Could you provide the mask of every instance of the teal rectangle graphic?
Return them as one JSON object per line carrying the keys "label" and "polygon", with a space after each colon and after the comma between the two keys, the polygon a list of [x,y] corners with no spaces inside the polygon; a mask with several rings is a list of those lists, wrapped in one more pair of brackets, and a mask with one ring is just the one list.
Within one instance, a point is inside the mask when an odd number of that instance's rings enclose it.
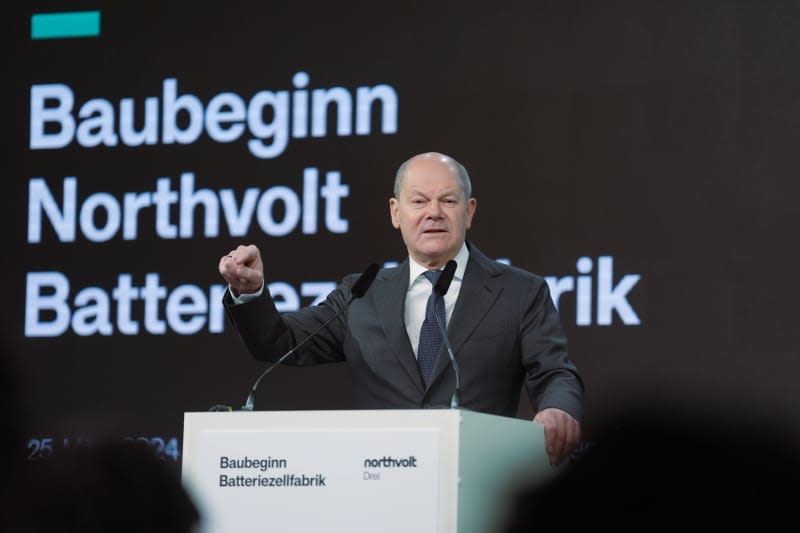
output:
{"label": "teal rectangle graphic", "polygon": [[35,14],[31,15],[31,40],[46,39],[97,37],[100,33],[100,11],[74,12]]}

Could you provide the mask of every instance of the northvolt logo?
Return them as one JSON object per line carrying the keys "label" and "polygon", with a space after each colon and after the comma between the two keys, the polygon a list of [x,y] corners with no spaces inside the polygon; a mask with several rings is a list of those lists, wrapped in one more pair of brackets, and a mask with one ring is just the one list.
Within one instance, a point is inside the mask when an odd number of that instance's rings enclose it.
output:
{"label": "northvolt logo", "polygon": [[384,456],[383,458],[377,459],[378,458],[372,459],[368,458],[364,460],[364,468],[417,468],[417,460],[415,456],[408,456],[410,457],[400,459],[388,456]]}

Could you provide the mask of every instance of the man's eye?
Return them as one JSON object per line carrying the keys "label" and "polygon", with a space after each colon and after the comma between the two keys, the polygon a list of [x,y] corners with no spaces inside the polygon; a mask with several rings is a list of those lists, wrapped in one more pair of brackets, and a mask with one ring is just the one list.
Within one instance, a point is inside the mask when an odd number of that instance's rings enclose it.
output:
{"label": "man's eye", "polygon": [[458,202],[457,201],[456,199],[449,198],[444,200],[443,199],[443,203],[450,206],[454,205]]}
{"label": "man's eye", "polygon": [[420,199],[412,199],[411,202],[414,205],[420,205],[424,204],[424,200]]}

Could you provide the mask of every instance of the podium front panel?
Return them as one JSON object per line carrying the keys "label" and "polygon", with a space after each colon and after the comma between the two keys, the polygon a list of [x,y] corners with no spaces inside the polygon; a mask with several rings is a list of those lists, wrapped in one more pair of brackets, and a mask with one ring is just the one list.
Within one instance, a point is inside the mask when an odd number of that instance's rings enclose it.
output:
{"label": "podium front panel", "polygon": [[224,533],[238,531],[304,532],[308,531],[389,532],[454,532],[457,490],[458,413],[447,411],[362,411],[332,412],[309,411],[305,412],[187,413],[185,417],[183,479],[201,509],[204,530]]}

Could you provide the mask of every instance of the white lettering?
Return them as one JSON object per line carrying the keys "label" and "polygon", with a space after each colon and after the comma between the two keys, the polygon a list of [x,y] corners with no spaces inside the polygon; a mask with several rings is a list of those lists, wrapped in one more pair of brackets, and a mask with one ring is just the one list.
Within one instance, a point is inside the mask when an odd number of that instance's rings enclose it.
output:
{"label": "white lettering", "polygon": [[296,290],[290,285],[284,282],[273,282],[268,284],[267,288],[275,304],[277,310],[280,312],[294,311],[300,309],[300,299]]}
{"label": "white lettering", "polygon": [[[288,123],[289,119],[288,108],[288,93],[284,91],[274,93],[270,91],[261,91],[253,97],[248,108],[247,118],[249,130],[258,139],[251,139],[247,144],[251,153],[257,157],[264,159],[274,158],[282,154],[288,142]],[[272,122],[265,122],[263,117],[265,107],[270,107],[273,117]],[[271,139],[272,143],[266,144],[262,141]]]}
{"label": "white lettering", "polygon": [[28,243],[41,243],[42,227],[42,210],[44,210],[60,242],[71,242],[75,240],[75,229],[77,186],[77,181],[75,177],[65,177],[63,181],[63,197],[62,206],[60,210],[47,185],[46,181],[42,178],[32,178],[29,182],[28,225]]}
{"label": "white lettering", "polygon": [[145,277],[145,283],[140,292],[141,297],[144,302],[144,324],[146,331],[152,334],[164,334],[166,331],[166,322],[159,317],[159,311],[160,301],[167,297],[167,289],[159,284],[159,275],[154,273],[148,273]]}
{"label": "white lettering", "polygon": [[[52,337],[61,335],[68,328],[70,321],[70,311],[66,302],[69,292],[69,282],[63,274],[56,272],[32,272],[27,274],[26,288],[25,337]],[[43,320],[41,316],[42,311],[50,311],[56,314],[52,320]],[[53,290],[51,295],[43,294],[43,289]]]}
{"label": "white lettering", "polygon": [[313,299],[309,305],[316,305],[322,302],[327,296],[331,292],[336,289],[337,284],[334,282],[303,282],[301,285],[301,295],[304,297],[313,297]]}
{"label": "white lettering", "polygon": [[194,174],[188,172],[181,174],[180,207],[180,238],[191,238],[194,234],[194,210],[199,203],[204,205],[204,215],[203,219],[205,223],[204,229],[206,237],[216,237],[219,233],[219,203],[216,194],[208,189],[194,190]]}
{"label": "white lettering", "polygon": [[[115,198],[109,194],[100,192],[91,195],[83,202],[80,212],[80,224],[81,230],[88,240],[95,242],[102,242],[107,241],[113,237],[119,230],[121,222],[121,210],[119,204]],[[106,221],[104,226],[98,228],[95,224],[96,210],[101,207],[106,213]]]}
{"label": "white lettering", "polygon": [[136,132],[135,125],[135,101],[131,98],[125,98],[120,101],[120,136],[124,144],[128,146],[139,146],[143,144],[152,145],[158,143],[158,99],[154,97],[149,97],[145,99],[144,124],[142,130]]}
{"label": "white lettering", "polygon": [[613,279],[613,257],[603,256],[598,259],[598,310],[597,321],[598,325],[610,325],[612,320],[612,311],[616,310],[623,323],[627,325],[640,325],[640,320],[628,301],[626,296],[639,280],[641,275],[635,274],[628,274],[622,277],[616,286],[612,287]]}
{"label": "white lettering", "polygon": [[80,291],[76,296],[74,302],[75,306],[78,307],[72,315],[71,325],[74,332],[80,336],[87,336],[99,333],[106,336],[113,334],[113,327],[110,321],[110,301],[106,292],[96,287],[90,287]]}
{"label": "white lettering", "polygon": [[[107,98],[92,98],[84,101],[75,115],[75,94],[66,84],[34,84],[30,91],[30,134],[29,145],[31,149],[62,149],[75,142],[86,148],[101,146],[114,147],[120,144],[131,147],[161,144],[193,144],[206,132],[209,138],[218,143],[230,143],[243,137],[247,128],[251,136],[246,143],[249,151],[258,158],[271,159],[284,154],[290,138],[323,137],[329,135],[329,114],[337,136],[362,135],[372,134],[374,124],[379,124],[380,133],[386,135],[397,134],[398,114],[398,93],[391,85],[360,86],[353,89],[342,87],[309,89],[310,75],[300,70],[292,76],[293,90],[259,90],[247,102],[241,95],[230,91],[222,92],[211,97],[207,104],[189,92],[179,93],[177,78],[162,79],[160,96],[148,96],[139,102],[128,96],[117,101]],[[137,129],[137,108],[142,124]]]}
{"label": "white lettering", "polygon": [[243,123],[245,116],[245,104],[242,98],[234,93],[226,92],[228,93],[220,93],[210,100],[206,111],[205,122],[205,126],[208,133],[211,138],[218,142],[231,142],[239,138],[244,131],[245,127]]}
{"label": "white lettering", "polygon": [[326,135],[327,131],[327,120],[328,106],[332,103],[336,103],[337,115],[337,135],[342,136],[347,136],[351,134],[352,127],[351,122],[352,118],[352,99],[349,92],[345,89],[340,87],[335,87],[330,89],[317,89],[312,92],[312,130],[311,132],[313,137],[322,137]]}
{"label": "white lettering", "polygon": [[396,91],[389,85],[384,84],[373,87],[358,87],[357,95],[356,135],[367,135],[371,133],[372,105],[375,100],[380,100],[382,105],[381,124],[381,132],[385,134],[393,134],[397,132],[398,103],[398,97]]}
{"label": "white lettering", "polygon": [[[116,287],[110,290],[99,287],[86,287],[78,291],[70,307],[70,282],[64,274],[59,272],[29,272],[26,279],[25,324],[25,337],[55,337],[63,335],[70,329],[78,336],[112,335],[115,330],[124,335],[135,335],[145,332],[152,335],[161,335],[171,332],[181,335],[193,335],[206,327],[211,334],[223,333],[225,323],[222,299],[227,287],[219,284],[210,286],[206,291],[193,284],[179,285],[170,291],[160,283],[160,276],[156,273],[146,273],[143,286],[134,286],[132,274],[124,273],[118,276]],[[300,308],[295,289],[286,283],[278,283],[276,293],[284,292],[295,309]]]}
{"label": "white lettering", "polygon": [[136,240],[138,233],[138,215],[140,210],[144,208],[152,205],[151,193],[126,193],[124,196],[124,206],[123,210],[125,214],[123,225],[123,240]]}
{"label": "white lettering", "polygon": [[317,200],[318,178],[318,170],[315,168],[307,168],[304,170],[303,185],[303,217],[302,230],[304,234],[315,234],[317,231]]}
{"label": "white lettering", "polygon": [[[167,320],[171,328],[177,333],[183,335],[190,335],[198,332],[205,325],[206,319],[204,315],[208,312],[208,303],[204,294],[199,287],[187,284],[179,286],[169,295],[166,308],[167,314]],[[185,320],[183,315],[189,315]]]}
{"label": "white lettering", "polygon": [[325,199],[325,218],[326,228],[333,233],[346,233],[349,228],[348,220],[341,218],[340,211],[341,199],[346,198],[349,194],[349,186],[341,183],[341,174],[337,171],[330,171],[326,173],[326,184],[322,188],[320,192],[321,196]]}
{"label": "white lettering", "polygon": [[[613,256],[602,256],[598,258],[597,278],[595,285],[597,290],[596,307],[596,324],[602,326],[612,325],[612,311],[616,311],[623,323],[630,326],[640,325],[641,321],[627,299],[628,294],[642,277],[638,274],[625,274],[615,286],[613,286]],[[594,265],[592,259],[588,257],[580,257],[575,266],[580,276],[547,276],[543,279],[548,283],[554,305],[558,310],[561,297],[575,289],[576,325],[581,326],[592,326],[593,282],[591,274]]]}
{"label": "white lettering", "polygon": [[156,206],[156,232],[158,236],[164,239],[173,239],[177,237],[178,231],[177,225],[170,222],[170,206],[178,201],[179,194],[171,189],[171,179],[164,177],[157,179],[156,191],[152,196],[153,202]]}
{"label": "white lettering", "polygon": [[259,190],[255,188],[248,188],[243,197],[241,208],[237,208],[234,190],[228,189],[221,190],[219,194],[225,221],[229,229],[231,236],[243,236],[248,232],[256,206]]}
{"label": "white lettering", "polygon": [[[44,84],[31,86],[30,121],[30,140],[29,145],[31,149],[56,149],[65,147],[71,142],[75,131],[75,121],[70,113],[74,105],[74,96],[72,90],[65,84]],[[54,124],[58,126],[58,132],[46,133],[46,124]],[[57,101],[57,106],[46,106],[47,101]]]}
{"label": "white lettering", "polygon": [[[256,216],[259,224],[263,231],[268,235],[281,236],[287,235],[293,231],[297,225],[300,218],[300,202],[296,193],[288,187],[282,186],[275,186],[265,191],[262,195],[258,203]],[[274,204],[279,201],[284,204],[284,215],[283,220],[279,222],[275,220],[274,213]]]}
{"label": "white lettering", "polygon": [[[173,78],[163,80],[163,105],[162,130],[162,142],[167,145],[176,142],[183,144],[190,144],[196,141],[202,132],[203,126],[203,108],[199,99],[191,94],[184,94],[177,98],[177,80]],[[188,114],[188,124],[185,129],[180,128],[177,123],[178,115],[182,110]]]}
{"label": "white lettering", "polygon": [[119,331],[126,335],[136,335],[139,331],[139,324],[131,318],[132,314],[132,302],[139,298],[140,292],[138,288],[132,286],[132,276],[129,274],[121,274],[118,278],[118,283],[116,288],[112,292],[112,297],[117,303],[117,326]]}
{"label": "white lettering", "polygon": [[[242,236],[247,234],[255,217],[261,230],[267,235],[281,237],[299,229],[305,234],[315,234],[319,231],[318,213],[321,197],[326,230],[332,233],[346,233],[349,229],[349,220],[343,216],[342,201],[349,196],[349,185],[342,183],[340,171],[326,172],[325,184],[320,187],[317,168],[310,167],[303,170],[301,196],[290,187],[278,185],[262,190],[252,187],[245,190],[239,205],[233,189],[212,190],[207,188],[195,189],[195,174],[187,171],[181,175],[179,191],[174,190],[169,177],[157,178],[154,192],[125,192],[118,198],[106,192],[95,192],[78,205],[77,198],[77,181],[75,177],[64,177],[62,199],[59,204],[44,178],[31,178],[29,183],[28,218],[28,243],[41,243],[43,236],[43,217],[49,222],[57,238],[62,242],[74,242],[76,238],[76,215],[79,214],[79,229],[83,236],[91,242],[105,242],[117,237],[130,242],[139,238],[139,227],[143,219],[154,217],[155,234],[162,239],[188,239],[202,236],[210,239],[220,235],[220,214],[231,236]],[[173,223],[173,212],[177,203],[179,224]],[[195,231],[195,223],[202,220],[203,231]]]}
{"label": "white lettering", "polygon": [[118,141],[117,136],[114,131],[115,118],[113,105],[109,101],[102,99],[93,99],[86,102],[79,110],[79,117],[84,119],[78,127],[76,137],[79,144],[85,147],[93,147],[103,144],[107,146],[116,146]]}
{"label": "white lettering", "polygon": [[559,278],[552,276],[547,276],[543,279],[548,283],[552,300],[556,309],[558,309],[561,295],[570,292],[574,290],[574,284],[575,280],[573,276],[566,276]]}
{"label": "white lettering", "polygon": [[[592,278],[588,275],[577,276],[576,305],[576,324],[580,326],[587,326],[592,324]],[[587,257],[582,257],[577,260],[576,268],[580,274],[589,274],[593,268],[593,264],[591,259]]]}
{"label": "white lettering", "polygon": [[209,292],[209,315],[208,324],[210,333],[221,333],[224,329],[224,308],[222,302],[223,297],[228,287],[224,285],[211,285]]}
{"label": "white lettering", "polygon": [[297,72],[293,78],[293,84],[297,90],[293,94],[292,134],[296,138],[305,138],[308,134],[308,91],[302,90],[309,84],[309,77],[307,73],[303,72]]}

